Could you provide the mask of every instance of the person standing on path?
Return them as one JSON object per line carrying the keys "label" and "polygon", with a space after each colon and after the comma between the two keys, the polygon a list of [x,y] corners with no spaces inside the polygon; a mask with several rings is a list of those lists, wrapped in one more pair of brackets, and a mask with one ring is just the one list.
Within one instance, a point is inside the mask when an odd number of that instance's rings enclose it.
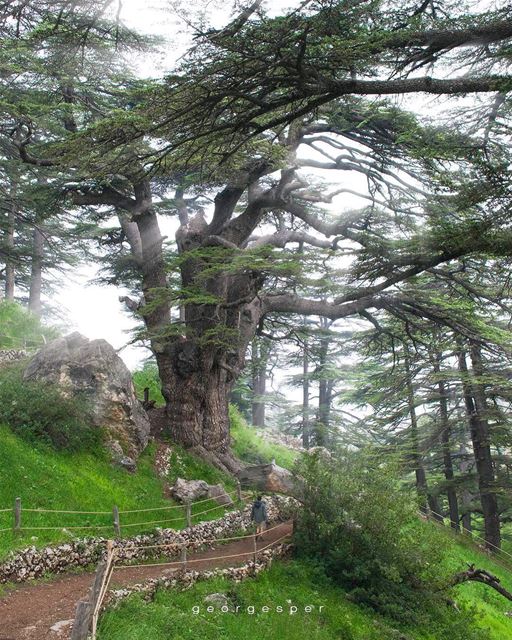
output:
{"label": "person standing on path", "polygon": [[265,502],[262,499],[261,494],[252,505],[251,516],[251,520],[255,522],[256,528],[256,539],[261,538],[261,534],[263,533],[267,519],[267,511]]}

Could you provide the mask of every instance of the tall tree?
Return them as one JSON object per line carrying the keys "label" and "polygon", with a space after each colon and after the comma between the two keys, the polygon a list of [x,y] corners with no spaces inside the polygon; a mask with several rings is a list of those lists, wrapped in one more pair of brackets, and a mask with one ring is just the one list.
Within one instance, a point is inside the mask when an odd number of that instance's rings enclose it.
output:
{"label": "tall tree", "polygon": [[[206,43],[223,57],[205,56],[199,46],[188,76],[181,74],[151,88],[124,75],[118,80],[105,70],[115,32],[108,24],[88,19],[87,42],[97,43],[91,59],[97,61],[98,49],[105,55],[102,66],[80,76],[74,58],[65,61],[73,86],[49,75],[37,96],[45,105],[43,119],[30,104],[30,118],[10,109],[10,140],[25,163],[48,170],[64,185],[71,202],[102,221],[117,217],[116,229],[109,229],[108,241],[119,247],[124,268],[115,274],[139,291],[139,299],[126,301],[145,323],[145,334],[157,360],[171,435],[225,469],[236,470],[239,465],[229,452],[228,397],[244,365],[246,351],[262,322],[279,314],[344,318],[377,309],[458,323],[445,315],[442,301],[424,301],[399,288],[401,282],[467,254],[510,252],[510,230],[495,231],[505,217],[506,197],[499,199],[496,184],[507,180],[503,166],[491,163],[481,138],[421,124],[415,117],[385,101],[376,102],[352,95],[424,88],[445,92],[485,91],[506,86],[500,77],[427,82],[413,78],[390,82],[331,79],[338,86],[316,102],[305,99],[301,112],[288,106],[304,97],[285,93],[278,72],[283,58],[287,79],[291,59],[300,75],[291,82],[303,92],[314,62],[320,70],[332,34],[326,35],[334,15],[322,3],[297,14],[300,28],[293,30],[293,16],[282,20],[289,37],[283,39],[279,20],[250,23],[251,11],[224,31],[205,35]],[[444,56],[444,47],[481,46],[481,38],[500,44],[511,35],[496,13],[480,17],[476,28],[461,30],[463,20],[452,22],[449,43],[427,30],[411,31],[409,21],[400,28],[397,10],[370,15],[379,32],[365,34],[363,14],[337,2],[335,16],[342,21],[328,77],[347,53],[343,38],[352,30],[370,54],[354,61],[356,73],[377,73],[376,55],[396,71],[420,48],[420,61],[433,40],[436,56]],[[261,114],[261,130],[237,153],[231,152],[237,130],[223,142],[198,147],[194,142],[220,130],[209,122],[226,116],[225,133],[233,124],[241,99],[249,122]],[[366,207],[331,215],[323,206],[329,203],[342,207],[344,194],[352,188],[320,184],[309,175],[314,169],[336,176],[363,177],[370,188],[359,195]],[[230,99],[231,82],[223,72],[235,62],[245,74],[253,63],[259,88]],[[166,243],[158,223],[161,212],[178,217],[175,247]],[[318,275],[325,272],[325,262],[337,258],[351,260],[349,267],[336,269],[327,282]],[[276,127],[262,116],[274,110],[278,94],[285,97]],[[312,95],[325,80],[321,72],[311,79]],[[263,59],[272,86],[267,94],[261,63]],[[59,29],[66,17],[55,13],[48,17]],[[228,50],[233,37],[242,48],[244,65],[237,49]],[[191,121],[177,126],[186,106]],[[203,98],[209,91],[215,102],[210,110]],[[261,36],[269,26],[269,48]],[[252,57],[246,57],[248,43],[255,46]],[[189,123],[202,134],[190,133]]]}

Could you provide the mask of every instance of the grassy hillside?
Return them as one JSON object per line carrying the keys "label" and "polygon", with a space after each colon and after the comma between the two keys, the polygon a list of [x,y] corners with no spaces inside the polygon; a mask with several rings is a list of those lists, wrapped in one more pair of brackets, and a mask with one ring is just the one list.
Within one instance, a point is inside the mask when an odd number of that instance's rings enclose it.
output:
{"label": "grassy hillside", "polygon": [[[164,497],[164,482],[154,471],[155,445],[150,445],[139,460],[137,472],[133,475],[112,467],[106,453],[100,448],[92,452],[57,451],[49,446],[37,445],[14,434],[8,427],[0,425],[0,466],[2,470],[0,488],[0,558],[11,550],[33,544],[37,546],[65,541],[75,537],[99,535],[107,537],[113,535],[111,508],[115,505],[122,511],[176,506],[174,502]],[[234,409],[232,413],[234,448],[240,458],[250,462],[267,462],[274,458],[282,466],[291,467],[297,454],[283,447],[267,443],[250,429]],[[172,485],[177,477],[192,479],[201,478],[212,484],[221,483],[230,491],[235,488],[234,480],[177,446],[173,444],[168,481]],[[157,526],[180,528],[185,524],[183,508],[166,511],[121,514],[122,536],[129,536],[153,529]],[[13,517],[12,506],[16,496],[22,499],[22,523],[24,530],[20,536],[14,536],[11,530]],[[28,509],[104,512],[100,514],[61,514],[28,512]],[[200,516],[196,520],[218,518],[224,511],[220,508]],[[193,507],[193,514],[205,510],[217,504],[212,501]],[[36,527],[57,527],[55,530]],[[164,522],[153,524],[157,519]]]}
{"label": "grassy hillside", "polygon": [[[16,497],[20,497],[24,509],[46,509],[90,511],[106,511],[101,515],[83,515],[22,512],[23,527],[60,527],[55,531],[45,529],[24,532],[18,537],[14,537],[11,531],[0,532],[0,557],[10,550],[31,544],[42,545],[46,543],[67,540],[74,536],[98,535],[113,536],[111,511],[114,504],[122,511],[176,505],[164,497],[164,484],[154,471],[155,445],[150,445],[139,460],[137,472],[133,475],[112,467],[105,453],[99,450],[95,453],[80,453],[58,452],[48,447],[35,446],[16,436],[6,427],[0,427],[0,509],[11,508]],[[229,490],[234,486],[233,481],[195,457],[175,447],[172,455],[170,481],[179,476],[187,478],[203,478],[212,483],[223,482]],[[173,510],[120,515],[122,526],[168,519],[178,520],[160,525],[181,528],[185,523],[183,511],[181,507]],[[157,525],[144,525],[127,527],[121,533],[128,536],[152,529]],[[12,527],[12,511],[0,513],[0,529]],[[212,500],[192,508],[195,513],[216,505]],[[219,517],[224,510],[220,509],[203,515],[199,519]],[[75,526],[91,527],[87,529],[68,529]]]}
{"label": "grassy hillside", "polygon": [[[99,640],[139,640],[145,636],[154,640],[194,640],[199,637],[214,640],[239,640],[240,638],[294,640],[313,638],[317,640],[449,640],[451,636],[447,628],[447,616],[456,626],[458,613],[449,610],[440,612],[438,626],[424,625],[415,620],[399,625],[349,601],[343,591],[329,582],[312,566],[300,561],[276,562],[269,571],[237,585],[221,579],[200,583],[186,592],[160,591],[151,603],[146,603],[140,595],[133,595],[101,618]],[[483,585],[472,584],[459,586],[459,602],[478,608],[472,638],[503,640],[512,637],[512,619],[505,615],[510,603],[496,595]],[[463,560],[475,560],[479,566],[486,566],[503,578],[503,583],[512,588],[512,578],[476,551],[454,544],[451,560],[459,569]],[[207,612],[203,597],[216,591],[227,594],[232,604],[240,607],[238,613]],[[297,606],[297,612],[290,614],[290,606]],[[308,604],[315,606],[309,613],[305,609]],[[251,605],[255,607],[254,614],[247,610]],[[276,606],[282,606],[283,612],[276,611]],[[199,613],[194,613],[193,607],[199,607]],[[261,611],[266,605],[271,611]]]}
{"label": "grassy hillside", "polygon": [[248,426],[243,417],[235,407],[231,405],[230,410],[232,449],[238,458],[250,464],[258,464],[267,463],[274,459],[278,465],[286,468],[291,469],[298,454],[297,452],[284,446],[268,442],[256,434],[254,429]]}

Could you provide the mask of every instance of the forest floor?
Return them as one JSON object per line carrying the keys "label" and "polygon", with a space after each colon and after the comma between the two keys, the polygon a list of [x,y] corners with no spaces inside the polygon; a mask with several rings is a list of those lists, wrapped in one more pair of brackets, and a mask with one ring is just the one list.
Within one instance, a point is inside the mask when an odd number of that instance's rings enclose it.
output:
{"label": "forest floor", "polygon": [[[67,640],[70,636],[72,620],[74,616],[76,603],[86,596],[94,578],[91,573],[62,575],[50,581],[14,587],[0,598],[0,640]],[[244,538],[201,552],[190,554],[189,559],[202,560],[194,563],[194,569],[205,570],[242,564],[253,556],[253,542],[251,538]],[[169,575],[180,569],[153,566],[114,570],[110,588],[122,588],[153,578]],[[292,527],[290,522],[286,522],[264,534],[258,545],[259,549],[276,541],[291,531]],[[242,554],[236,562],[230,556]]]}

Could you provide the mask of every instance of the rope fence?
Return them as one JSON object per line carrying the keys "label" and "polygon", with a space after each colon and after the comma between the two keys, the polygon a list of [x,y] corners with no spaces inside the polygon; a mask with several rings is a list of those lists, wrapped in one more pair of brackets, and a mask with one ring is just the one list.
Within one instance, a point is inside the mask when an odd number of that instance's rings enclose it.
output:
{"label": "rope fence", "polygon": [[[128,547],[131,550],[166,548],[178,549],[186,547],[188,543],[185,542],[181,543],[170,542],[170,543],[150,545],[138,545]],[[234,536],[222,538],[216,538],[204,539],[198,542],[207,544],[210,543],[214,543],[246,539],[254,537],[254,532],[246,535]],[[283,522],[264,530],[264,535],[274,530],[283,526]]]}
{"label": "rope fence", "polygon": [[[138,568],[146,568],[162,566],[185,565],[201,562],[209,562],[222,559],[229,559],[237,557],[250,556],[254,557],[259,553],[277,544],[281,541],[290,536],[289,532],[276,540],[263,547],[240,553],[201,558],[191,559],[186,558],[170,562],[144,563],[121,565],[115,565],[114,571],[118,570]],[[241,540],[249,538],[255,540],[255,532],[246,536],[240,536],[228,538],[224,538],[195,541],[201,544],[209,544],[237,540]],[[138,548],[153,548],[157,546],[173,546],[175,550],[182,549],[187,549],[187,543],[171,545],[153,545],[149,547],[135,547]],[[267,530],[263,533],[269,532],[283,526],[283,522]]]}
{"label": "rope fence", "polygon": [[[509,571],[512,571],[512,554],[488,541],[484,538],[473,531],[467,531],[467,540],[477,539],[484,543],[486,547],[490,547],[494,550],[492,560]],[[430,514],[442,519],[442,521],[435,519],[430,519],[431,522],[435,523],[439,526],[445,527],[444,521],[446,516],[430,510]],[[510,565],[499,561],[499,554],[503,554],[506,558],[507,563],[511,562]],[[456,535],[463,535],[462,533],[450,528],[450,530]],[[426,515],[420,512],[421,517]]]}
{"label": "rope fence", "polygon": [[[19,536],[22,532],[76,530],[105,530],[113,528],[116,536],[120,537],[122,528],[148,527],[154,525],[160,525],[181,522],[190,528],[193,519],[216,510],[229,508],[243,502],[248,494],[242,491],[239,482],[235,490],[199,500],[182,504],[140,509],[120,510],[115,504],[111,511],[69,510],[62,509],[28,508],[22,507],[21,498],[16,498],[13,508],[0,509],[0,514],[12,513],[13,519],[13,527],[5,528],[0,528],[0,534],[10,531]],[[47,522],[37,523],[29,522],[27,527],[22,521],[23,514],[90,516],[112,516],[111,524],[91,524],[89,520],[88,524],[71,523],[52,526]],[[182,515],[172,518],[162,518],[157,520],[132,522],[121,522],[121,516],[129,516],[140,513],[167,512],[181,509]],[[225,504],[218,504],[210,508],[199,511],[193,511],[196,506],[224,498],[230,498]]]}
{"label": "rope fence", "polygon": [[[109,515],[112,513],[109,511],[71,511],[61,510],[37,509],[23,508],[23,512],[40,513],[56,513],[63,514],[98,515]],[[4,511],[11,511],[11,509],[7,509],[9,510]]]}
{"label": "rope fence", "polygon": [[[92,639],[97,640],[97,627],[100,613],[106,596],[113,572],[117,570],[166,566],[181,566],[185,569],[188,564],[194,564],[200,562],[208,562],[253,556],[255,564],[258,554],[278,544],[290,536],[289,532],[257,550],[256,534],[219,539],[203,540],[199,543],[218,542],[240,539],[253,538],[254,543],[253,550],[240,553],[222,555],[211,557],[186,559],[186,546],[182,555],[182,559],[172,562],[145,564],[116,565],[117,559],[117,551],[113,540],[108,540],[106,559],[99,562],[95,575],[94,581],[87,600],[82,600],[78,602],[72,628],[71,640],[88,640],[92,631]],[[265,534],[284,525],[281,523],[266,530]],[[141,548],[155,548],[168,545],[149,545]]]}

